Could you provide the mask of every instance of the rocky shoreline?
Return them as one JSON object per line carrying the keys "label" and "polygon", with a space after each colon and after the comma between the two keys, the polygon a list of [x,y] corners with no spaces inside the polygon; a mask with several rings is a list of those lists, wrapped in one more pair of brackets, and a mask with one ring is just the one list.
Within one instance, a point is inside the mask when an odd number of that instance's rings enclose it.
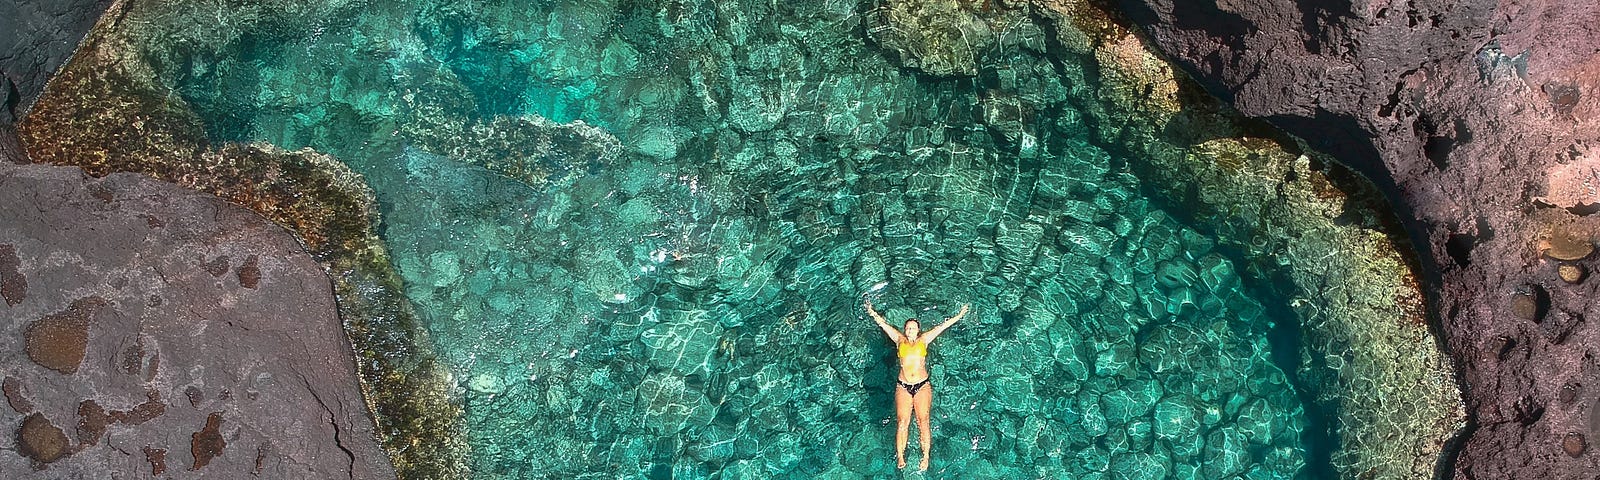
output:
{"label": "rocky shoreline", "polygon": [[[460,409],[448,399],[447,374],[438,368],[376,232],[378,218],[372,194],[362,178],[331,157],[306,149],[291,152],[266,144],[212,143],[186,103],[159,93],[142,59],[126,57],[129,29],[113,28],[132,10],[157,6],[114,2],[93,29],[73,21],[71,16],[41,18],[39,32],[58,32],[84,41],[47,43],[39,58],[71,57],[49,81],[24,93],[13,90],[0,126],[0,151],[13,163],[37,163],[75,166],[94,178],[132,172],[214,196],[252,212],[287,230],[298,245],[287,252],[308,253],[322,267],[324,280],[331,279],[338,324],[344,328],[321,334],[324,340],[339,339],[342,332],[353,349],[358,383],[338,393],[363,399],[366,418],[377,425],[342,441],[363,446],[382,444],[384,453],[374,453],[406,478],[463,477],[465,450],[457,423]],[[351,355],[324,348],[319,355],[345,358]],[[270,422],[270,418],[247,417],[241,423]]]}
{"label": "rocky shoreline", "polygon": [[0,436],[0,448],[20,454],[0,455],[0,475],[9,478],[98,478],[116,473],[177,478],[394,478],[394,470],[377,444],[327,276],[286,231],[250,212],[216,197],[130,173],[90,179],[77,168],[5,164],[0,167],[0,267],[0,328],[5,331],[0,369],[7,408],[0,408],[0,421],[16,434]]}
{"label": "rocky shoreline", "polygon": [[1586,318],[1598,315],[1594,283],[1581,280],[1595,265],[1588,255],[1596,229],[1596,164],[1600,162],[1595,73],[1600,67],[1600,5],[1536,1],[1315,2],[1122,0],[1117,5],[1154,40],[1154,44],[1210,91],[1249,116],[1266,120],[1366,174],[1382,189],[1402,216],[1421,257],[1430,306],[1443,341],[1456,360],[1472,422],[1460,436],[1455,454],[1442,460],[1437,476],[1444,478],[1596,478],[1600,462],[1586,447],[1597,436],[1597,331]]}

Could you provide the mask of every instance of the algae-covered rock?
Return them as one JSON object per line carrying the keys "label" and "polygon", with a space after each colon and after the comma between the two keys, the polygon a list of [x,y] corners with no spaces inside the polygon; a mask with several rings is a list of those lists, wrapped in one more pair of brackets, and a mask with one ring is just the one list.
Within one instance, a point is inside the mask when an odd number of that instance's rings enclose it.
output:
{"label": "algae-covered rock", "polygon": [[1545,254],[1551,258],[1564,261],[1574,261],[1581,260],[1589,256],[1594,250],[1594,245],[1590,235],[1578,229],[1569,227],[1556,229],[1551,234]]}
{"label": "algae-covered rock", "polygon": [[977,74],[980,57],[993,42],[996,35],[991,29],[990,24],[969,11],[969,2],[961,0],[938,0],[924,1],[884,0],[869,11],[866,23],[867,33],[883,47],[898,54],[900,62],[910,68],[915,68],[935,76],[972,76]]}
{"label": "algae-covered rock", "polygon": [[1581,265],[1564,263],[1558,266],[1558,277],[1565,282],[1572,284],[1580,283],[1585,277],[1587,273],[1585,269]]}

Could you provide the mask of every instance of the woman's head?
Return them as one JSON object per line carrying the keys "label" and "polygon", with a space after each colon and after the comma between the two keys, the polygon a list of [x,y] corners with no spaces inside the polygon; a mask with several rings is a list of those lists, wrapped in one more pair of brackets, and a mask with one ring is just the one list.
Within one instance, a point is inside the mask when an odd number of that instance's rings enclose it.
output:
{"label": "woman's head", "polygon": [[903,331],[906,336],[913,337],[919,336],[920,331],[920,324],[918,320],[914,318],[906,320]]}

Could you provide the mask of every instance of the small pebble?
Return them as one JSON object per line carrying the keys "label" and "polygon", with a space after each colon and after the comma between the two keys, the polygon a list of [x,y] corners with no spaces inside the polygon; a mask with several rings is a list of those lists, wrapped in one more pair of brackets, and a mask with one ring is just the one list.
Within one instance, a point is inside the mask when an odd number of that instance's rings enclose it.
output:
{"label": "small pebble", "polygon": [[1587,447],[1586,441],[1582,433],[1572,432],[1567,434],[1562,443],[1562,447],[1564,452],[1571,457],[1576,458],[1582,455],[1586,451]]}
{"label": "small pebble", "polygon": [[1564,281],[1570,284],[1579,284],[1584,278],[1586,273],[1583,267],[1575,264],[1569,264],[1563,263],[1558,268],[1558,276]]}
{"label": "small pebble", "polygon": [[1512,310],[1517,317],[1526,320],[1535,320],[1537,315],[1537,302],[1533,294],[1529,293],[1519,293],[1513,296],[1511,304]]}
{"label": "small pebble", "polygon": [[1565,405],[1570,405],[1576,400],[1581,390],[1581,386],[1576,383],[1566,383],[1561,389],[1558,395],[1558,400]]}

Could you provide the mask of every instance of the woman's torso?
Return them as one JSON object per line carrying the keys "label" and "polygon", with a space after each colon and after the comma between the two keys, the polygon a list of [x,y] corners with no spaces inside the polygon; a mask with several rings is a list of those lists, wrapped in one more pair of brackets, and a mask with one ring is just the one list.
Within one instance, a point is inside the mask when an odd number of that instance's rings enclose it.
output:
{"label": "woman's torso", "polygon": [[916,383],[928,378],[926,363],[927,354],[926,349],[926,343],[919,339],[912,341],[903,341],[897,347],[897,352],[899,356],[900,370],[898,378],[901,382]]}

